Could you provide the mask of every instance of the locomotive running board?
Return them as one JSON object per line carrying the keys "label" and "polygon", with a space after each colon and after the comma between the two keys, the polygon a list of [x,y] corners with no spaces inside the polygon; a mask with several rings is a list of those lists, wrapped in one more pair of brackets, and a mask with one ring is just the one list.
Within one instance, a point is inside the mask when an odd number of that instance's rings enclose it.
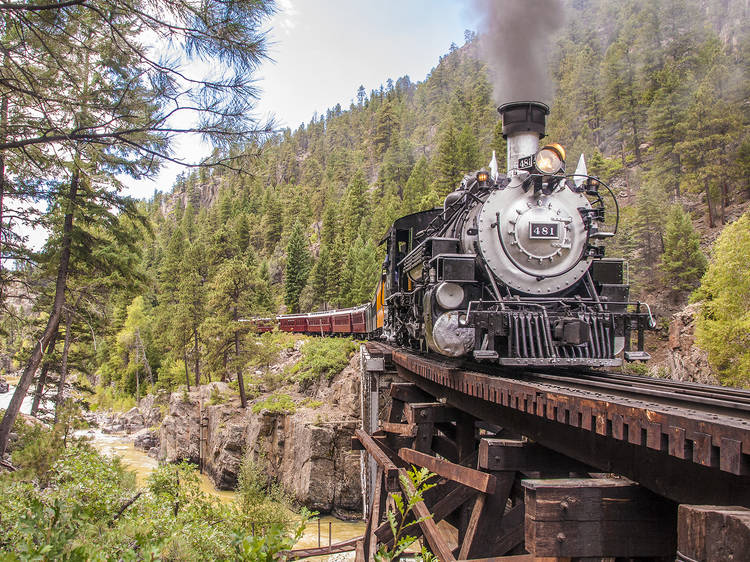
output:
{"label": "locomotive running board", "polygon": [[501,365],[508,366],[578,366],[601,367],[616,367],[622,365],[622,359],[616,358],[607,359],[599,358],[499,358],[496,362]]}

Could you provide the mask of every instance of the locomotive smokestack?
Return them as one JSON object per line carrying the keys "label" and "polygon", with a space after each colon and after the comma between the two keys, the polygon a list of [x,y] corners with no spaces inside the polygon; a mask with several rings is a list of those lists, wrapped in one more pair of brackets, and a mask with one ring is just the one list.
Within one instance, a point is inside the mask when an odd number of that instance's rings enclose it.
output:
{"label": "locomotive smokestack", "polygon": [[512,102],[501,105],[498,109],[502,119],[502,133],[507,142],[507,169],[510,179],[517,174],[519,159],[535,154],[538,150],[539,140],[545,136],[546,118],[550,111],[548,106],[543,103],[534,101],[525,101],[521,102]]}

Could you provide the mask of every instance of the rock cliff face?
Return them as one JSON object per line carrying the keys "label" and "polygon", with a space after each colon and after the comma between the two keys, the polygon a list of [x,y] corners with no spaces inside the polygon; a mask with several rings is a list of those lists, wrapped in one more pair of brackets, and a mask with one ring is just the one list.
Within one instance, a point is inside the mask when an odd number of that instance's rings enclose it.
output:
{"label": "rock cliff face", "polygon": [[[234,489],[242,458],[247,451],[265,467],[268,474],[279,482],[300,504],[323,513],[333,513],[339,517],[361,516],[360,453],[351,451],[351,437],[359,422],[359,360],[356,355],[345,370],[330,381],[321,381],[298,397],[298,407],[294,414],[282,414],[263,411],[253,415],[251,405],[242,410],[235,392],[225,383],[211,383],[189,393],[175,392],[169,397],[168,411],[161,422],[158,459],[168,462],[176,462],[185,459],[198,464],[202,456],[204,468],[219,489]],[[200,432],[201,419],[205,427],[202,443]]]}
{"label": "rock cliff face", "polygon": [[694,345],[695,315],[697,314],[699,305],[691,304],[681,311],[673,315],[669,332],[669,350],[667,363],[673,379],[685,381],[692,381],[707,384],[719,384],[708,363],[706,352]]}

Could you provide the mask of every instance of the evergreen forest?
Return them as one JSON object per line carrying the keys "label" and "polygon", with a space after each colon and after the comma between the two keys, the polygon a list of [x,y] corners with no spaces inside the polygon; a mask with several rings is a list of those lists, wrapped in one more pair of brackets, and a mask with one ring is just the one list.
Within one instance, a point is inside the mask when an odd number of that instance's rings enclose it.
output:
{"label": "evergreen forest", "polygon": [[[356,305],[371,300],[384,255],[379,243],[394,218],[440,205],[465,174],[487,166],[494,150],[503,170],[505,150],[490,75],[481,55],[481,35],[467,29],[463,45],[452,45],[422,82],[393,76],[372,92],[353,84],[350,106],[337,105],[291,130],[249,120],[254,92],[250,83],[202,84],[196,92],[137,50],[125,48],[129,26],[156,26],[153,18],[110,17],[106,22],[121,35],[98,33],[93,13],[73,6],[57,14],[9,12],[3,39],[7,52],[4,74],[29,81],[35,92],[2,90],[0,184],[7,200],[25,200],[36,204],[2,215],[2,354],[4,370],[29,373],[29,391],[52,396],[69,379],[101,406],[125,405],[155,389],[173,390],[214,380],[235,381],[258,350],[245,318]],[[584,153],[589,171],[614,187],[622,205],[621,234],[608,248],[608,255],[627,257],[635,297],[649,300],[665,320],[691,298],[703,304],[697,338],[723,382],[747,386],[750,339],[747,214],[750,191],[750,40],[746,2],[698,0],[566,0],[566,25],[555,35],[549,72],[553,91],[547,138],[567,148],[569,167]],[[173,186],[164,186],[147,201],[124,198],[116,174],[150,175],[159,161],[177,158],[167,150],[172,135],[164,115],[181,95],[191,96],[195,111],[212,110],[196,129],[214,138],[215,150],[202,166],[186,169]],[[233,36],[206,42],[199,25],[210,26],[214,12],[180,27],[184,44],[250,73],[264,56],[257,25],[267,11],[262,2],[243,2]],[[43,250],[30,251],[18,227],[22,224],[51,229]],[[79,59],[75,66],[57,66],[43,57],[59,50]],[[25,56],[40,68],[37,77],[25,77],[20,68]],[[107,55],[100,59],[79,46],[88,33],[91,47]],[[64,142],[65,150],[54,152],[52,142]]]}

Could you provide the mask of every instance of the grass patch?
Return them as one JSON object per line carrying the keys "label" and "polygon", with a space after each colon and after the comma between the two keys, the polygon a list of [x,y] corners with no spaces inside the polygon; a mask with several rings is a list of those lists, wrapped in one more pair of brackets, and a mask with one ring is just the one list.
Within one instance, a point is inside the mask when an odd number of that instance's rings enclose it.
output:
{"label": "grass patch", "polygon": [[252,412],[255,414],[265,411],[274,414],[290,414],[296,412],[296,405],[292,398],[288,394],[282,393],[274,393],[252,405]]}
{"label": "grass patch", "polygon": [[308,340],[301,349],[302,359],[290,369],[290,373],[303,387],[322,377],[330,379],[345,368],[358,346],[353,340],[339,338],[317,338]]}
{"label": "grass patch", "polygon": [[319,400],[315,400],[311,398],[305,398],[300,404],[300,406],[305,407],[312,409],[316,409],[320,407],[324,404],[324,402]]}

